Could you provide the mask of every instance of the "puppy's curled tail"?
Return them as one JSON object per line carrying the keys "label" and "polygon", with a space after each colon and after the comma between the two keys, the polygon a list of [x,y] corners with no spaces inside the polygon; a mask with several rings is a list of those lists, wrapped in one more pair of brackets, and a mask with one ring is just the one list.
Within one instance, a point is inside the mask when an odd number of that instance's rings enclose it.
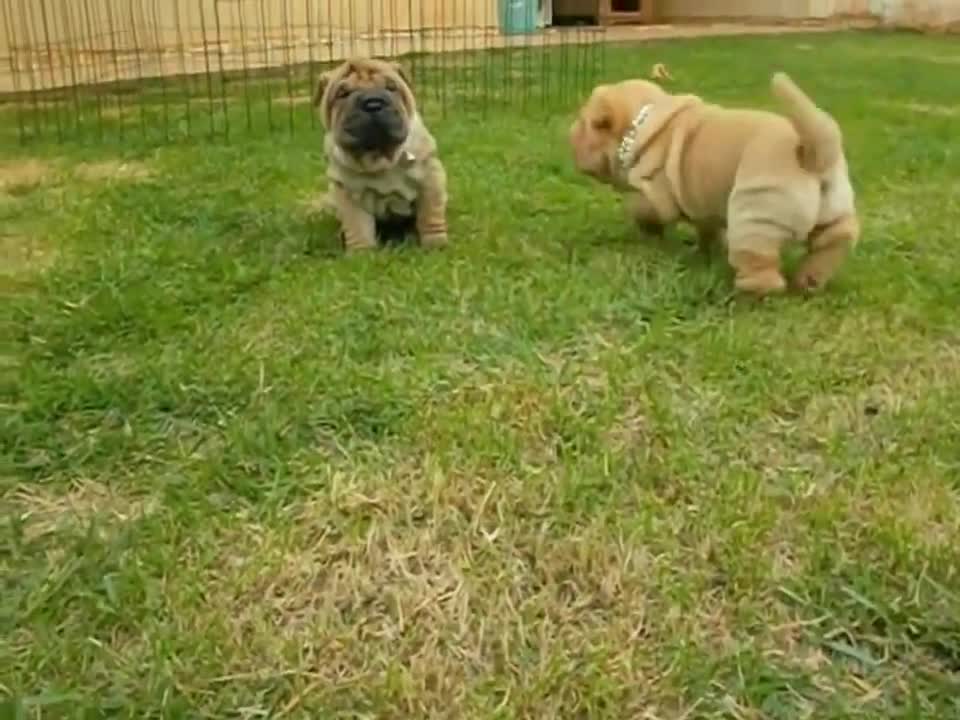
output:
{"label": "puppy's curled tail", "polygon": [[800,136],[800,145],[798,153],[801,166],[809,172],[822,175],[835,166],[842,156],[842,134],[838,125],[832,117],[818,107],[785,73],[779,72],[772,77],[772,93],[784,104],[786,113]]}

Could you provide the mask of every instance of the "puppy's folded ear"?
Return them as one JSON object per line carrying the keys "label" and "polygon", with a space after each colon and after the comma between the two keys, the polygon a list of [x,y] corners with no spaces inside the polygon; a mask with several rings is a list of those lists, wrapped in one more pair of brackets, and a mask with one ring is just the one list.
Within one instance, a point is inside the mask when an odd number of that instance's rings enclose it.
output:
{"label": "puppy's folded ear", "polygon": [[391,66],[404,82],[408,87],[412,89],[412,82],[410,76],[402,64],[398,62],[391,62]]}
{"label": "puppy's folded ear", "polygon": [[312,104],[315,108],[320,106],[327,88],[331,82],[332,76],[332,71],[327,71],[320,76],[312,98]]}
{"label": "puppy's folded ear", "polygon": [[593,92],[586,106],[587,110],[584,118],[592,131],[602,133],[609,133],[617,123],[615,109],[607,97],[607,86],[599,86]]}
{"label": "puppy's folded ear", "polygon": [[610,133],[613,129],[617,119],[616,113],[608,101],[602,98],[591,104],[586,118],[589,123],[591,129],[595,132],[606,134]]}
{"label": "puppy's folded ear", "polygon": [[603,111],[591,117],[590,123],[593,130],[600,131],[608,131],[612,129],[613,121],[611,116],[607,111]]}

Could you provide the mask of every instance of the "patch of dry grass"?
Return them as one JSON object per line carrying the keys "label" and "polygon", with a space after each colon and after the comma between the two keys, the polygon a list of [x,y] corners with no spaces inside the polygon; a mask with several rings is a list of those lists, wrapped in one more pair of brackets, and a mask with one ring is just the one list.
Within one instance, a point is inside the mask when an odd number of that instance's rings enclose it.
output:
{"label": "patch of dry grass", "polygon": [[954,117],[960,114],[960,109],[953,105],[939,105],[913,102],[900,104],[887,104],[888,107],[894,107],[904,109],[914,113],[944,117]]}
{"label": "patch of dry grass", "polygon": [[151,176],[152,170],[146,163],[113,159],[72,164],[34,159],[23,160],[0,164],[0,193],[16,197],[26,195],[42,187],[49,187],[61,185],[70,177],[85,182],[125,181],[132,182],[145,180]]}
{"label": "patch of dry grass", "polygon": [[30,286],[40,274],[50,269],[69,246],[69,238],[59,237],[55,225],[66,204],[64,198],[68,195],[87,197],[99,187],[109,183],[137,183],[152,177],[152,170],[147,163],[114,159],[73,163],[63,159],[51,160],[29,158],[0,163],[0,280],[7,291],[18,292]]}
{"label": "patch of dry grass", "polygon": [[23,235],[8,235],[0,232],[0,277],[15,278],[43,271],[52,265],[56,258],[56,250],[40,238]]}
{"label": "patch of dry grass", "polygon": [[[289,699],[302,708],[347,707],[365,693],[384,694],[384,711],[421,716],[458,715],[477,711],[482,679],[504,675],[503,702],[509,701],[520,715],[556,716],[563,708],[583,710],[612,698],[582,697],[577,689],[554,686],[557,671],[585,662],[588,675],[606,678],[616,696],[631,687],[629,709],[636,712],[655,700],[656,659],[643,646],[662,642],[680,617],[667,610],[652,581],[658,560],[623,543],[608,543],[608,530],[598,524],[558,537],[546,516],[528,526],[511,519],[510,498],[493,483],[470,497],[458,492],[454,508],[443,497],[407,499],[396,487],[423,488],[440,481],[436,469],[412,468],[383,476],[381,486],[395,489],[368,496],[340,486],[328,500],[309,502],[285,510],[292,522],[281,534],[250,526],[221,545],[234,548],[205,575],[208,603],[201,622],[225,625],[227,674],[279,673],[296,657]],[[539,659],[529,654],[531,641],[537,643]],[[715,608],[706,621],[716,631]]]}
{"label": "patch of dry grass", "polygon": [[300,106],[309,105],[312,101],[312,95],[308,94],[300,94],[298,95],[286,96],[274,98],[273,102],[276,105],[285,107],[290,106],[298,107]]}
{"label": "patch of dry grass", "polygon": [[149,513],[155,508],[155,501],[149,498],[131,497],[102,482],[88,479],[79,479],[72,482],[66,492],[56,491],[41,487],[18,486],[4,496],[3,500],[12,515],[21,526],[28,540],[43,535],[49,535],[68,526],[82,526],[96,519],[108,527],[132,521]]}
{"label": "patch of dry grass", "polygon": [[114,160],[105,160],[96,162],[77,164],[71,168],[73,175],[82,181],[101,182],[113,181],[136,182],[150,178],[152,174],[151,168],[143,162],[137,162]]}
{"label": "patch of dry grass", "polygon": [[15,196],[20,196],[28,194],[41,186],[55,176],[55,170],[50,163],[37,159],[27,159],[11,162],[0,163],[0,193]]}

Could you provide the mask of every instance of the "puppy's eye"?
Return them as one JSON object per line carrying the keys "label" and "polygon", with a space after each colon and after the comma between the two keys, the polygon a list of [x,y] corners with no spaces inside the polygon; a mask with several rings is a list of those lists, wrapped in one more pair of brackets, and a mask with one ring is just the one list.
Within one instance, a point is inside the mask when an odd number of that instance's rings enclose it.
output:
{"label": "puppy's eye", "polygon": [[393,93],[398,91],[398,86],[396,82],[391,79],[387,79],[385,83],[385,89],[389,92]]}
{"label": "puppy's eye", "polygon": [[351,90],[345,86],[340,86],[337,91],[335,97],[336,100],[341,100],[347,98],[351,94]]}
{"label": "puppy's eye", "polygon": [[605,117],[595,118],[591,121],[592,128],[599,131],[610,130],[612,125],[610,119]]}

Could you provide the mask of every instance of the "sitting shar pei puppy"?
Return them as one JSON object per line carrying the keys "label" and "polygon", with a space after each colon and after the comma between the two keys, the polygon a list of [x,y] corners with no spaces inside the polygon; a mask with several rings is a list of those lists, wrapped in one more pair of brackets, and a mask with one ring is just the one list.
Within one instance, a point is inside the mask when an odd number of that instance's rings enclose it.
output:
{"label": "sitting shar pei puppy", "polygon": [[447,243],[445,170],[437,155],[437,145],[418,113],[414,94],[402,69],[395,63],[373,59],[359,59],[346,62],[322,76],[314,96],[314,105],[319,109],[326,133],[324,142],[330,186],[327,201],[339,220],[346,251],[376,248],[379,239],[414,230],[423,246],[438,247]]}
{"label": "sitting shar pei puppy", "polygon": [[696,226],[703,245],[725,233],[728,259],[735,271],[737,289],[761,295],[782,291],[787,285],[780,268],[780,254],[784,244],[797,241],[806,244],[807,253],[792,281],[801,290],[819,289],[831,278],[858,239],[860,230],[839,125],[782,73],[773,77],[772,90],[785,108],[785,117],[771,112],[723,108],[691,95],[672,95],[649,81],[635,80],[595,88],[571,129],[570,138],[577,169],[624,192],[627,211],[644,228],[660,234],[665,226],[683,220]]}

